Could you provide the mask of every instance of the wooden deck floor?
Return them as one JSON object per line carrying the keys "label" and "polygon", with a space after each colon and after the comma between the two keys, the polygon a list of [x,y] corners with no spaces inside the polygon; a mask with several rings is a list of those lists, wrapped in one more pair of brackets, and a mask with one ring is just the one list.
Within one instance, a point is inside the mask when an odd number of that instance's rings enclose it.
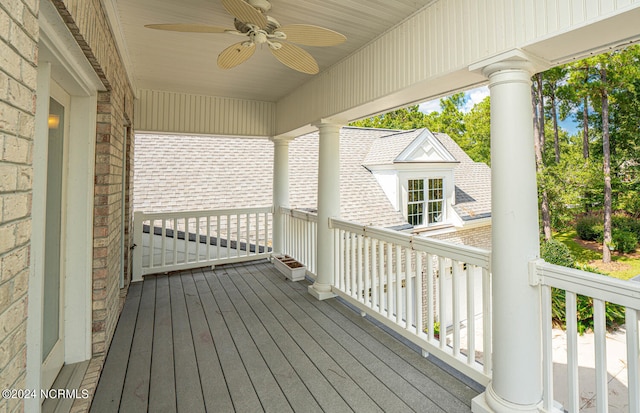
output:
{"label": "wooden deck floor", "polygon": [[92,405],[91,412],[261,412],[349,412],[469,412],[471,400],[478,392],[435,365],[336,299],[319,302],[306,293],[308,282],[287,282],[267,260],[255,263],[222,266],[215,269],[190,270],[167,276],[147,276],[143,282],[131,285]]}

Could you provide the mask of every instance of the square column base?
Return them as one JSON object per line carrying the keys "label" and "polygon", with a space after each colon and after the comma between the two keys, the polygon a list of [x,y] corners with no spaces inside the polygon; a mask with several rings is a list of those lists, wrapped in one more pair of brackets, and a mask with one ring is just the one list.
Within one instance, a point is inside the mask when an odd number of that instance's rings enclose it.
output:
{"label": "square column base", "polygon": [[336,294],[332,293],[331,291],[325,292],[316,290],[312,284],[308,288],[308,293],[320,301],[336,297]]}

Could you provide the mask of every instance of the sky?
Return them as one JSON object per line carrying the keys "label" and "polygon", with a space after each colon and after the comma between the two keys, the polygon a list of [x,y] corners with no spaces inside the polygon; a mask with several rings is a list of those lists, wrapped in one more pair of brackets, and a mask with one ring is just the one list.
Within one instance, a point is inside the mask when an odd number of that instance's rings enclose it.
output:
{"label": "sky", "polygon": [[[475,88],[465,92],[465,98],[466,96],[465,104],[462,110],[465,114],[472,109],[474,105],[482,101],[485,97],[489,96],[489,91],[488,86],[480,86],[482,87]],[[419,110],[425,113],[440,112],[440,99],[430,100],[419,104]],[[559,125],[571,135],[575,134],[578,130],[579,125],[572,119],[569,118],[559,122]]]}

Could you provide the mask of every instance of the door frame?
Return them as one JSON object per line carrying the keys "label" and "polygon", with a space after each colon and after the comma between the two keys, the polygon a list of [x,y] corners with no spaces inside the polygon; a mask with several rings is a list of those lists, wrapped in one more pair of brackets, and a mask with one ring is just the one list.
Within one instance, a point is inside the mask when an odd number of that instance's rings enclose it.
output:
{"label": "door frame", "polygon": [[[106,90],[52,3],[47,0],[40,0],[39,22],[40,34],[38,46],[37,88],[33,160],[32,227],[27,330],[27,365],[25,388],[42,389],[42,329],[44,257],[44,235],[47,169],[48,112],[51,84],[52,79],[70,95],[69,114],[69,133],[67,141],[67,150],[66,192],[63,199],[66,222],[62,229],[64,242],[62,255],[65,298],[64,305],[65,335],[64,362],[68,364],[89,360],[92,355],[92,284],[93,250],[93,220],[97,97],[98,91]],[[25,411],[40,411],[40,399],[26,399]]]}

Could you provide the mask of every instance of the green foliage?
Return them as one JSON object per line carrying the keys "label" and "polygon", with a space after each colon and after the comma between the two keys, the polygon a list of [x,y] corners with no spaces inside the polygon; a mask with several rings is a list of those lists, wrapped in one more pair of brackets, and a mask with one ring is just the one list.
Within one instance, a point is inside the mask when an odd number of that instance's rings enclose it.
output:
{"label": "green foliage", "polygon": [[[568,247],[561,242],[553,239],[541,243],[541,258],[550,263],[591,272],[600,273],[597,269],[586,265],[580,266],[576,266],[575,261]],[[593,329],[594,324],[593,313],[593,298],[577,295],[577,321],[578,331],[581,335],[588,331]],[[552,288],[551,296],[552,308],[552,319],[555,325],[565,329],[566,323],[566,291],[560,289]],[[606,303],[605,309],[607,324],[607,328],[615,328],[624,323],[625,317],[624,308],[618,305]]]}
{"label": "green foliage", "polygon": [[603,222],[602,218],[592,215],[586,215],[577,219],[576,224],[576,230],[578,235],[580,239],[584,240],[593,241],[602,241],[603,233]]}
{"label": "green foliage", "polygon": [[552,238],[549,240],[542,243],[540,250],[541,256],[546,262],[567,267],[574,267],[575,260],[568,247],[563,243]]}
{"label": "green foliage", "polygon": [[640,240],[640,219],[635,218],[631,216],[623,215],[619,214],[612,217],[612,224],[615,229],[617,229],[635,234],[636,238]]}
{"label": "green foliage", "polygon": [[638,243],[638,239],[635,233],[629,231],[614,229],[612,235],[612,239],[613,245],[615,250],[625,254],[635,251],[636,247]]}
{"label": "green foliage", "polygon": [[[593,331],[594,326],[593,303],[593,298],[581,295],[576,295],[576,302],[577,328],[579,334],[582,335],[586,332]],[[560,289],[552,288],[551,294],[552,308],[552,319],[554,324],[562,329],[566,328],[566,291]],[[606,325],[608,329],[616,329],[625,322],[625,310],[623,306],[607,302],[605,305],[605,313]]]}

